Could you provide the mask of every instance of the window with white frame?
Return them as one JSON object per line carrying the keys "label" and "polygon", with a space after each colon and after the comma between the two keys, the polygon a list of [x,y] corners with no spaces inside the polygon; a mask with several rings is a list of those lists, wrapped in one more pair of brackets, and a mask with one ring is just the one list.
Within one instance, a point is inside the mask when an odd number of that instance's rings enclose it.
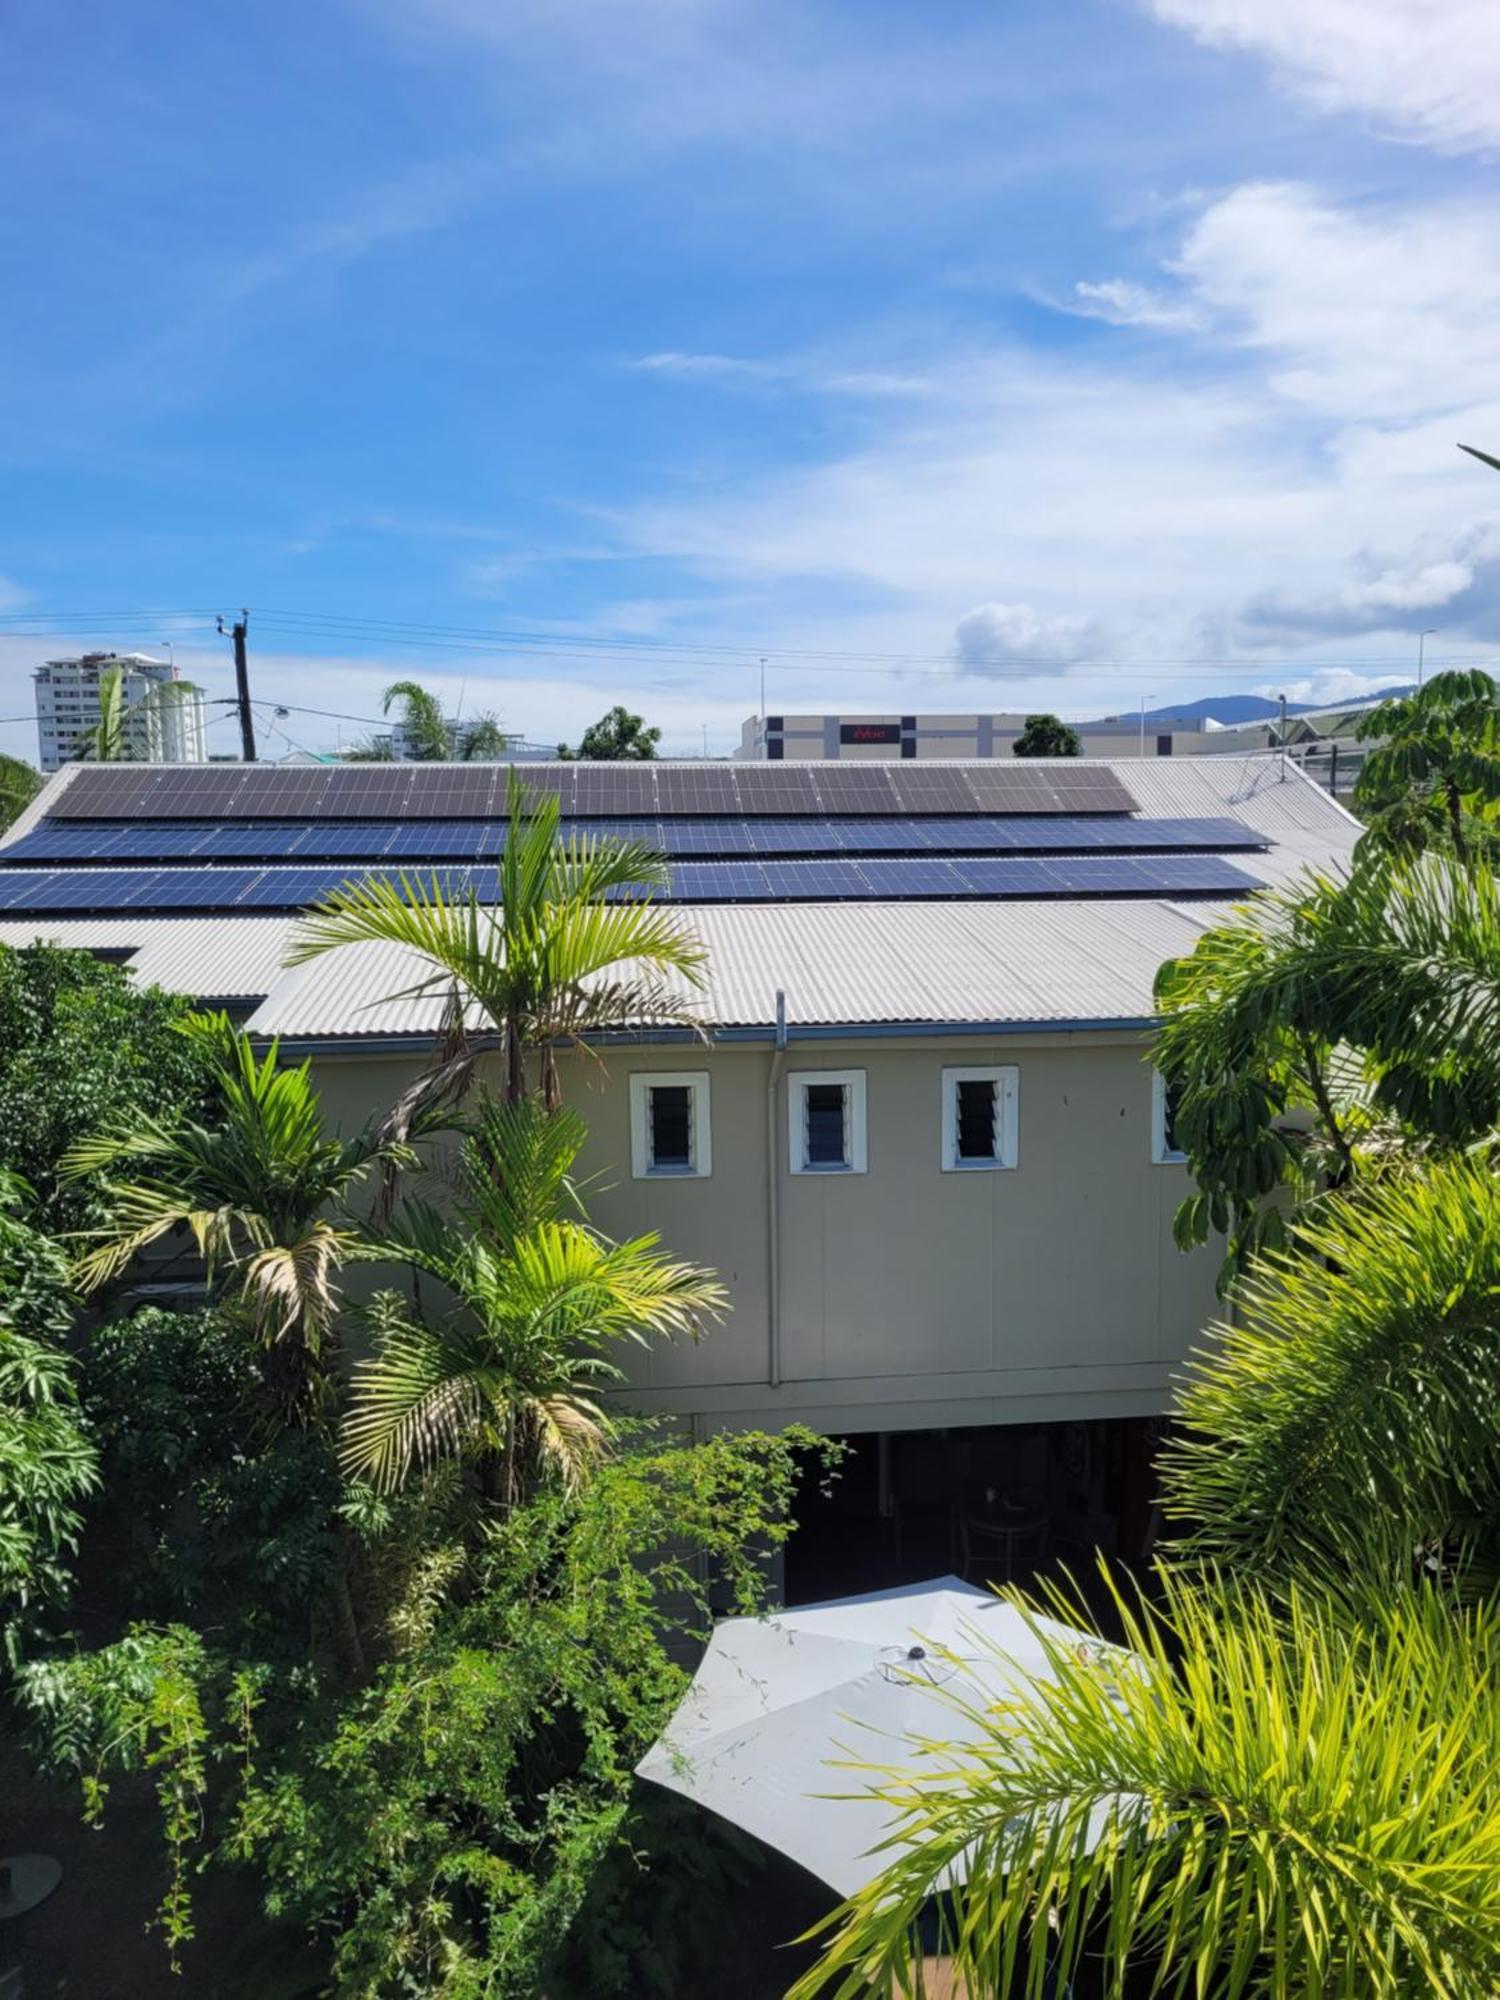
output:
{"label": "window with white frame", "polygon": [[1153,1111],[1152,1158],[1156,1164],[1179,1164],[1185,1161],[1186,1155],[1179,1145],[1176,1132],[1176,1120],[1181,1091],[1180,1084],[1168,1084],[1167,1080],[1159,1071],[1153,1073]]}
{"label": "window with white frame", "polygon": [[866,1118],[866,1073],[862,1070],[795,1072],[788,1077],[788,1111],[790,1166],[793,1173],[864,1173],[867,1169]]}
{"label": "window with white frame", "polygon": [[711,1171],[710,1093],[708,1072],[640,1072],[630,1075],[632,1170],[634,1178],[707,1177]]}
{"label": "window with white frame", "polygon": [[942,1166],[945,1171],[989,1170],[1014,1167],[1018,1159],[1017,1128],[1018,1069],[1014,1066],[946,1067],[942,1069]]}

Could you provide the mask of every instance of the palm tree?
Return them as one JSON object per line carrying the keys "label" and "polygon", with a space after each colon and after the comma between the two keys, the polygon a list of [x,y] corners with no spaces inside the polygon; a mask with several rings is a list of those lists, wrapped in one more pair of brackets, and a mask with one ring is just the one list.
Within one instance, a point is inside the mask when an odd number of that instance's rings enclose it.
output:
{"label": "palm tree", "polygon": [[621,1373],[607,1351],[620,1342],[691,1335],[723,1306],[723,1290],[707,1271],[661,1257],[654,1233],[615,1245],[561,1212],[573,1198],[571,1171],[585,1128],[574,1113],[529,1103],[486,1106],[460,1152],[459,1194],[451,1217],[417,1201],[409,1204],[372,1253],[436,1282],[454,1303],[435,1325],[413,1314],[398,1294],[381,1293],[366,1313],[377,1339],[374,1353],[356,1365],[340,1456],[347,1474],[387,1491],[446,1457],[476,1459],[493,1497],[512,1505],[549,1475],[574,1488],[608,1447],[615,1428],[598,1397]]}
{"label": "palm tree", "polygon": [[490,908],[472,892],[453,897],[441,876],[373,878],[342,888],[304,914],[287,957],[293,967],[346,945],[376,941],[403,944],[428,972],[397,997],[456,994],[465,1014],[476,1010],[500,1041],[508,1103],[527,1096],[526,1053],[540,1051],[540,1086],[549,1109],[561,1100],[556,1054],[559,1045],[587,1049],[589,1035],[603,1030],[664,1025],[698,1027],[698,1020],[667,983],[699,987],[705,953],[670,916],[643,899],[666,879],[663,859],[643,843],[604,839],[575,831],[563,840],[556,797],[528,801],[522,784],[511,773],[507,835],[499,861],[498,902]]}
{"label": "palm tree", "polygon": [[460,730],[456,753],[458,761],[493,761],[505,756],[512,746],[513,739],[503,730],[496,716],[490,713],[478,715]]}
{"label": "palm tree", "polygon": [[124,1169],[132,1176],[110,1186],[113,1214],[105,1227],[83,1233],[73,1276],[82,1291],[93,1291],[118,1275],[142,1251],[184,1227],[192,1235],[210,1288],[223,1279],[266,1350],[266,1379],[301,1419],[308,1417],[326,1387],[328,1333],[337,1304],[336,1274],[361,1240],[355,1228],[330,1216],[377,1165],[413,1158],[409,1144],[366,1133],[353,1140],[326,1137],[309,1064],[283,1070],[274,1042],[259,1062],[248,1039],[219,1017],[199,1017],[193,1028],[209,1044],[217,1103],[213,1123],[187,1118],[164,1122],[147,1116],[72,1146],[61,1163],[66,1178]]}
{"label": "palm tree", "polygon": [[401,721],[408,742],[408,753],[413,759],[423,761],[443,761],[451,755],[448,731],[439,702],[430,692],[414,681],[404,680],[389,685],[383,694],[382,713],[388,715],[394,703],[401,705]]}
{"label": "palm tree", "polygon": [[1363,1577],[1387,1589],[1410,1579],[1414,1563],[1452,1570],[1476,1588],[1490,1581],[1500,1549],[1500,1307],[1500,1188],[1488,1163],[1463,1157],[1389,1178],[1362,1195],[1337,1198],[1294,1227],[1290,1250],[1265,1256],[1237,1292],[1235,1323],[1216,1326],[1177,1399],[1186,1435],[1168,1448],[1160,1464],[1168,1512],[1185,1524],[1185,1550],[1266,1581],[1314,1574],[1336,1583]]}
{"label": "palm tree", "polygon": [[[1217,1579],[1166,1575],[1157,1604],[1115,1589],[1113,1610],[1129,1653],[1059,1639],[1038,1623],[1054,1681],[1018,1679],[1013,1695],[982,1707],[958,1659],[949,1683],[933,1690],[933,1735],[913,1740],[899,1762],[845,1766],[893,1810],[890,1866],[829,1918],[827,1954],[788,2000],[919,1993],[917,1918],[936,1895],[957,1992],[1061,1994],[1087,1954],[1113,1996],[1133,1971],[1152,1992],[1281,2000],[1292,1994],[1486,2000],[1500,1988],[1500,1620],[1495,1603],[1464,1613],[1437,1589],[1408,1590],[1357,1618],[1322,1594],[1296,1589],[1285,1604]],[[1088,1613],[1060,1591],[1038,1608],[1076,1626]],[[944,1709],[963,1711],[977,1742],[943,1740]],[[968,1886],[944,1893],[955,1866]]]}
{"label": "palm tree", "polygon": [[1227,1285],[1262,1251],[1285,1244],[1285,1193],[1299,1204],[1382,1175],[1409,1148],[1445,1150],[1472,1144],[1500,1122],[1500,891],[1491,872],[1434,853],[1409,864],[1364,855],[1346,880],[1309,877],[1261,898],[1203,934],[1190,954],[1161,967],[1155,988],[1162,1019],[1153,1059],[1175,1094],[1175,1131],[1199,1186],[1179,1209],[1175,1229],[1183,1248],[1228,1233]]}

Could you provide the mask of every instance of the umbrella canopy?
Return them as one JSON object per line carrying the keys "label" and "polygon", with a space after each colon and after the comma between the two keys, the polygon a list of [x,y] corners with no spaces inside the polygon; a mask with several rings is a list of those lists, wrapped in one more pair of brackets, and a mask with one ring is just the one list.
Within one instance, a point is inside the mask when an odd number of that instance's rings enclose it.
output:
{"label": "umbrella canopy", "polygon": [[846,1758],[898,1763],[910,1737],[977,1742],[981,1723],[932,1695],[932,1686],[946,1687],[975,1707],[1031,1680],[1054,1678],[1039,1634],[1098,1652],[1099,1640],[1044,1618],[1029,1618],[991,1594],[950,1576],[912,1586],[718,1624],[691,1687],[663,1735],[637,1766],[638,1774],[696,1801],[784,1853],[846,1896],[881,1872],[892,1857],[871,1854],[892,1829],[890,1808],[875,1798],[857,1798],[861,1774],[829,1767]]}

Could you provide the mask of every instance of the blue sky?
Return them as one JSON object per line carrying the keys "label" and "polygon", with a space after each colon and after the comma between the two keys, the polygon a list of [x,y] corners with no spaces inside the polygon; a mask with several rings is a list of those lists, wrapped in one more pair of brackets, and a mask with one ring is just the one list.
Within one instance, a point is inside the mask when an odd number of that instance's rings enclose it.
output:
{"label": "blue sky", "polygon": [[[1425,627],[1430,658],[1484,659],[1500,648],[1500,480],[1453,451],[1458,436],[1500,449],[1500,35],[1476,0],[941,0],[277,0],[233,12],[172,1],[16,0],[0,52],[0,254],[9,277],[0,327],[0,713],[24,716],[36,661],[79,644],[158,645],[221,696],[229,674],[207,614],[249,604],[256,693],[292,709],[268,747],[348,741],[377,703],[397,672],[548,742],[622,698],[663,724],[671,749],[729,748],[767,657],[771,708],[1054,708],[1077,715],[1234,687],[1332,696],[1406,672]],[[0,723],[4,748],[35,752],[26,722]]]}

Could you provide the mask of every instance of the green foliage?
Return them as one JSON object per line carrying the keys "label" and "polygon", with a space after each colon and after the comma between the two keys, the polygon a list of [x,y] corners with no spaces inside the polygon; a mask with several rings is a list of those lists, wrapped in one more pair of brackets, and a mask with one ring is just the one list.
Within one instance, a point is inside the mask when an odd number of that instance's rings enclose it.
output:
{"label": "green foliage", "polygon": [[[1323,1595],[1296,1587],[1286,1603],[1168,1575],[1157,1608],[1118,1592],[1114,1609],[1135,1662],[1103,1646],[1083,1653],[1038,1626],[1056,1681],[1019,1679],[1009,1699],[983,1707],[960,1673],[933,1697],[933,1730],[914,1765],[852,1768],[897,1812],[889,1870],[834,1915],[828,1956],[791,1999],[911,1991],[916,1918],[951,1866],[962,1861],[969,1883],[951,1898],[943,1941],[970,1993],[1057,1993],[1089,1952],[1100,1965],[1105,1992],[1118,1996],[1133,1969],[1157,1992],[1215,1997],[1430,1995],[1436,2000],[1487,2000],[1500,1986],[1500,1608],[1463,1612],[1436,1591],[1405,1592],[1363,1622],[1350,1622]],[[943,1706],[982,1722],[977,1746],[941,1738]],[[1061,1593],[1044,1608],[1076,1624],[1086,1614]]]}
{"label": "green foliage", "polygon": [[1023,730],[1012,747],[1016,756],[1027,758],[1048,757],[1078,757],[1083,753],[1079,733],[1050,712],[1025,716]]}
{"label": "green foliage", "polygon": [[0,1167],[22,1175],[34,1192],[37,1219],[55,1235],[104,1220],[102,1184],[96,1173],[65,1182],[58,1167],[70,1145],[104,1128],[149,1113],[160,1119],[205,1103],[208,1068],[199,1045],[177,1030],[194,1010],[186,999],[135,986],[124,968],[97,961],[86,952],[37,943],[19,950],[0,946]]}
{"label": "green foliage", "polygon": [[1416,1558],[1461,1560],[1476,1547],[1500,1548],[1500,1188],[1489,1168],[1461,1160],[1329,1204],[1293,1230],[1291,1253],[1265,1256],[1237,1294],[1236,1323],[1212,1329],[1214,1344],[1199,1356],[1178,1405],[1189,1434],[1168,1450],[1162,1466],[1169,1508],[1192,1529],[1186,1546],[1259,1577],[1316,1572],[1335,1579],[1405,1580]]}
{"label": "green foliage", "polygon": [[[93,1291],[121,1273],[139,1254],[176,1232],[188,1232],[203,1263],[207,1286],[226,1276],[256,1335],[268,1350],[268,1379],[279,1379],[284,1396],[305,1416],[327,1392],[328,1340],[337,1300],[336,1274],[359,1240],[351,1226],[328,1218],[326,1208],[343,1202],[382,1159],[404,1164],[412,1157],[408,1144],[365,1133],[352,1140],[326,1136],[309,1065],[281,1067],[275,1042],[258,1058],[250,1041],[220,1017],[197,1017],[189,1026],[209,1065],[216,1098],[207,1120],[137,1114],[74,1144],[62,1160],[63,1175],[106,1181],[112,1206],[108,1220],[85,1235],[75,1274],[83,1290]],[[132,1178],[110,1178],[124,1168]]]}
{"label": "green foliage", "polygon": [[1308,878],[1282,892],[1266,894],[1203,934],[1190,955],[1162,966],[1155,986],[1162,1019],[1153,1059],[1177,1095],[1175,1135],[1198,1186],[1175,1218],[1177,1241],[1185,1249],[1222,1230],[1230,1241],[1221,1283],[1228,1286],[1260,1252],[1285,1246],[1287,1195],[1294,1206],[1385,1173],[1404,1152],[1463,1148],[1500,1122],[1500,896],[1489,870],[1465,869],[1435,855],[1415,865],[1366,861],[1344,882]]}
{"label": "green foliage", "polygon": [[576,752],[561,742],[558,746],[559,759],[581,761],[643,761],[656,759],[661,733],[659,728],[647,726],[642,718],[617,705],[584,731]]}
{"label": "green foliage", "polygon": [[1474,447],[1460,444],[1458,448],[1492,469],[1500,471],[1500,459],[1484,451]]}
{"label": "green foliage", "polygon": [[293,966],[347,945],[376,940],[404,945],[427,969],[404,993],[449,998],[455,1022],[471,1003],[501,1040],[508,1100],[527,1095],[526,1052],[540,1050],[542,1094],[550,1110],[559,1100],[554,1051],[558,1045],[585,1046],[589,1035],[611,1027],[691,1023],[693,1010],[672,992],[669,979],[693,989],[700,985],[704,952],[672,915],[640,899],[665,881],[665,863],[650,847],[574,832],[562,840],[557,797],[530,798],[513,771],[495,907],[482,906],[473,892],[451,899],[442,877],[374,877],[335,892],[304,914],[287,957]]}
{"label": "green foliage", "polygon": [[1369,825],[1361,846],[1409,856],[1436,847],[1466,863],[1477,855],[1500,856],[1500,696],[1493,678],[1478,669],[1437,674],[1413,694],[1380,703],[1359,720],[1360,739],[1377,739],[1359,774],[1354,801]]}
{"label": "green foliage", "polygon": [[436,1281],[457,1307],[437,1322],[412,1312],[395,1292],[377,1295],[368,1313],[376,1350],[356,1364],[340,1452],[346,1472],[386,1492],[448,1456],[478,1457],[496,1496],[509,1503],[548,1476],[580,1484],[609,1445],[616,1427],[598,1397],[622,1376],[607,1351],[621,1342],[696,1335],[703,1318],[721,1311],[725,1294],[708,1272],[661,1257],[654,1233],[618,1244],[605,1241],[580,1221],[559,1218],[584,1127],[575,1115],[548,1114],[532,1101],[488,1109],[462,1149],[452,1218],[416,1203],[386,1233],[378,1253]]}
{"label": "green foliage", "polygon": [[264,1871],[270,1909],[331,1940],[337,1991],[445,1996],[535,1996],[626,1817],[634,1763],[654,1738],[687,1682],[676,1655],[682,1638],[707,1634],[711,1575],[717,1600],[751,1611],[763,1602],[767,1559],[788,1534],[801,1457],[819,1441],[804,1433],[719,1438],[694,1447],[641,1442],[576,1494],[552,1488],[495,1526],[471,1562],[467,1591],[449,1595],[421,1637],[352,1694],[316,1672],[277,1673],[214,1653],[187,1629],[135,1630],[112,1649],[38,1666],[22,1689],[50,1763],[80,1773],[96,1810],[110,1772],[154,1761],[173,1866],[163,1919],[169,1938],[188,1936],[186,1813],[209,1820],[208,1848]]}
{"label": "green foliage", "polygon": [[275,1423],[252,1348],[237,1317],[217,1309],[181,1312],[146,1308],[93,1329],[86,1352],[85,1405],[101,1450],[114,1527],[125,1546],[131,1601],[138,1616],[186,1620],[269,1655],[306,1656],[310,1645],[326,1651],[333,1628],[333,1595],[343,1552],[338,1513],[341,1488],[327,1449],[301,1431],[285,1431]]}
{"label": "green foliage", "polygon": [[0,832],[10,826],[41,790],[44,781],[40,773],[24,760],[0,753]]}
{"label": "green foliage", "polygon": [[98,1487],[97,1452],[78,1413],[74,1365],[62,1347],[73,1320],[67,1266],[61,1251],[20,1219],[24,1191],[11,1174],[0,1172],[0,1661],[14,1670],[24,1650],[43,1637],[53,1616],[66,1601],[71,1581],[68,1559],[76,1550],[82,1525],[82,1502]]}
{"label": "green foliage", "polygon": [[408,757],[421,761],[444,761],[450,757],[449,736],[440,703],[431,693],[414,681],[404,680],[389,685],[383,694],[382,713],[388,715],[394,703],[399,705],[401,723],[406,733]]}
{"label": "green foliage", "polygon": [[458,761],[494,761],[502,758],[511,750],[514,740],[503,729],[496,716],[491,713],[482,713],[462,726],[456,748]]}

